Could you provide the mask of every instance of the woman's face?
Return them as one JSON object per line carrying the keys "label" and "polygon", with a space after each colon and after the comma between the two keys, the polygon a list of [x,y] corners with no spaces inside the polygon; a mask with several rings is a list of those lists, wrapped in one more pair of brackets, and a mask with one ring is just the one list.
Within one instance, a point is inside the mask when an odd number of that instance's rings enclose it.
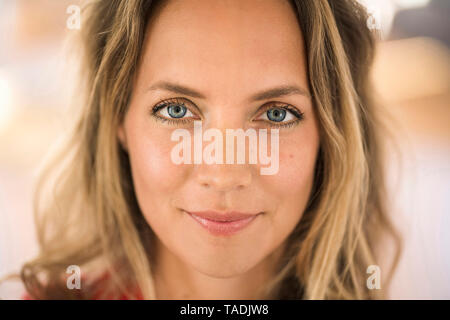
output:
{"label": "woman's face", "polygon": [[[143,214],[159,239],[159,246],[199,272],[216,277],[231,277],[251,270],[277,252],[302,217],[313,183],[315,162],[319,146],[318,128],[307,81],[307,69],[302,35],[295,14],[288,1],[270,0],[222,1],[184,0],[169,2],[148,26],[142,55],[128,111],[118,133],[118,137],[129,155],[134,186],[138,202]],[[223,133],[224,144],[226,129],[255,129],[259,138],[259,129],[267,129],[270,143],[270,129],[279,129],[279,167],[275,174],[261,175],[261,163],[224,164],[175,164],[171,157],[171,151],[178,142],[172,141],[171,136],[175,129],[187,129],[192,135],[192,152],[194,152],[194,120],[202,121],[202,130],[216,128]],[[273,90],[281,87],[295,87],[299,90]],[[212,142],[203,141],[203,149]],[[235,213],[243,213],[249,215],[244,217]],[[162,100],[171,104],[161,104]]]}

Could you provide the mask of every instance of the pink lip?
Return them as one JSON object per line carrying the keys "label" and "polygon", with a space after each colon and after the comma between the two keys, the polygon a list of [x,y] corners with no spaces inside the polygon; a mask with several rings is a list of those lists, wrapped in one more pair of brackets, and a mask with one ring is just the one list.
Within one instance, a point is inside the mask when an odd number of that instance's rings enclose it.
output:
{"label": "pink lip", "polygon": [[221,213],[214,211],[210,211],[192,212],[184,211],[187,213],[196,221],[210,232],[215,235],[221,235],[225,236],[234,234],[241,230],[250,224],[260,213],[252,214],[237,212],[231,212]]}

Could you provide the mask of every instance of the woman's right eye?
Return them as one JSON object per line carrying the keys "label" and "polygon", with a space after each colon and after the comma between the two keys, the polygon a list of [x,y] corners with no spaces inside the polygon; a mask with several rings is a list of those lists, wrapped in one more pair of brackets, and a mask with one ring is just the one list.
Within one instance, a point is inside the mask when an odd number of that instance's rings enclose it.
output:
{"label": "woman's right eye", "polygon": [[189,108],[187,108],[183,102],[163,102],[153,107],[153,115],[160,120],[165,121],[189,121],[189,118],[193,118],[198,119],[192,112]]}
{"label": "woman's right eye", "polygon": [[183,105],[177,104],[173,104],[167,106],[160,109],[160,114],[166,117],[174,118],[179,119],[177,118],[182,118],[185,116],[193,116],[192,112]]}

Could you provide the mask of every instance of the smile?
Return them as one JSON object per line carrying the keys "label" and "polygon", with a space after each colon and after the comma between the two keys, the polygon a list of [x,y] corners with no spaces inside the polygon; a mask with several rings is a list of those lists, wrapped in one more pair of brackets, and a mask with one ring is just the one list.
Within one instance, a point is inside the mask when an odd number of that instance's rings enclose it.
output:
{"label": "smile", "polygon": [[214,235],[221,236],[227,236],[232,235],[238,232],[248,226],[260,213],[251,214],[236,212],[220,213],[213,211],[192,212],[184,211],[189,215],[204,228]]}

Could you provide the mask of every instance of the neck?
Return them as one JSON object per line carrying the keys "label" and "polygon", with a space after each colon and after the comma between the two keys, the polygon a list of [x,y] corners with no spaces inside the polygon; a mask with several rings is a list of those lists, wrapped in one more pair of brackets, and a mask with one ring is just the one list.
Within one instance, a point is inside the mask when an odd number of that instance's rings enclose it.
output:
{"label": "neck", "polygon": [[157,243],[154,270],[155,287],[157,299],[207,299],[214,300],[219,299],[226,300],[231,299],[242,300],[265,299],[269,298],[264,293],[265,285],[276,275],[276,268],[281,257],[282,247],[279,248],[254,267],[246,272],[232,277],[224,278],[213,277],[200,272],[182,261],[172,253],[157,239]]}

